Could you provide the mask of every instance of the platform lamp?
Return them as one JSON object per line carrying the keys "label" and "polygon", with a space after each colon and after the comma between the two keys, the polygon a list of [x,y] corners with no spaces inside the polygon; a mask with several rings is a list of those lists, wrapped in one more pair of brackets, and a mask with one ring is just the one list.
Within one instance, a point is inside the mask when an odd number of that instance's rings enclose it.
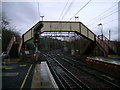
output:
{"label": "platform lamp", "polygon": [[79,17],[77,16],[75,16],[75,22],[78,18],[79,21]]}
{"label": "platform lamp", "polygon": [[42,18],[42,22],[44,17],[44,16],[39,16]]}
{"label": "platform lamp", "polygon": [[102,39],[103,41],[103,24],[101,23],[97,25],[101,27]]}

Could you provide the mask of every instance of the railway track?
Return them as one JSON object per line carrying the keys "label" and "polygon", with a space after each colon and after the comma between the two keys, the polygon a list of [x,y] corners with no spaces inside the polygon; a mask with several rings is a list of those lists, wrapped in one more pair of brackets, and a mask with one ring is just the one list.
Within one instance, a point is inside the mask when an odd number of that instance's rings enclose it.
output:
{"label": "railway track", "polygon": [[[115,77],[113,77],[108,74],[104,73],[99,70],[98,70],[91,66],[88,66],[85,64],[75,60],[75,59],[70,58],[61,54],[53,53],[49,53],[48,55],[50,59],[51,59],[53,60],[48,60],[48,61],[52,68],[54,67],[54,71],[57,75],[57,77],[59,77],[61,83],[63,84],[64,88],[79,88],[77,87],[82,88],[80,87],[84,88],[95,89],[93,88],[108,89],[120,89],[120,79]],[[72,78],[68,73],[66,73],[66,71],[71,73],[74,76],[81,82],[82,82],[82,85],[80,85],[81,87],[74,85],[76,82],[73,82],[78,80],[74,80],[72,81],[73,76]],[[56,66],[53,64],[56,62],[60,64],[60,66],[61,66],[65,68],[66,70],[64,71],[59,68],[55,68],[59,66],[58,65]],[[69,80],[67,76],[68,74],[71,78],[71,80],[69,77]],[[72,82],[72,84],[71,84],[67,82]],[[89,87],[84,87],[87,86]]]}
{"label": "railway track", "polygon": [[86,64],[84,64],[70,58],[67,58],[67,59],[61,56],[62,57],[58,57],[60,58],[64,61],[66,62],[66,66],[68,64],[73,67],[77,68],[80,72],[87,73],[84,75],[89,74],[91,77],[92,79],[93,77],[97,79],[98,79],[100,80],[96,80],[100,82],[101,81],[104,85],[102,86],[109,87],[110,85],[110,88],[119,88],[120,90],[120,80],[116,78],[113,78],[107,74],[107,76],[105,73],[101,73],[101,72],[95,69],[94,69],[91,67],[86,66]]}
{"label": "railway track", "polygon": [[60,88],[67,89],[72,89],[70,90],[75,89],[79,89],[77,88],[84,89],[89,89],[90,90],[91,88],[80,80],[74,75],[63,66],[54,58],[53,59],[50,55],[46,55],[48,64],[49,65],[51,70],[52,70],[53,73],[54,71],[54,75],[57,79],[57,82],[58,80],[61,86],[59,86]]}
{"label": "railway track", "polygon": [[79,62],[75,60],[68,57],[67,58],[67,59],[62,57],[61,59],[62,59],[72,65],[73,63],[74,65],[73,66],[79,69],[80,69],[85,72],[90,74],[91,75],[100,79],[106,82],[111,84],[112,85],[117,86],[115,87],[120,88],[120,78],[119,78],[115,76],[113,76],[107,73],[101,71],[92,67],[85,64]]}

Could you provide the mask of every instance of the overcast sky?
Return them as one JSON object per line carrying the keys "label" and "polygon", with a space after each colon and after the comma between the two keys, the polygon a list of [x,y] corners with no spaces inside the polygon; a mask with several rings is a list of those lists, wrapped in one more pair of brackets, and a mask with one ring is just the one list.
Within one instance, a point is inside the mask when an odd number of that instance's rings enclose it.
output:
{"label": "overcast sky", "polygon": [[[111,33],[111,39],[113,40],[117,40],[118,38],[118,2],[119,0],[80,0],[30,0],[26,0],[26,2],[19,0],[21,1],[15,0],[3,0],[2,3],[2,12],[4,12],[6,16],[10,21],[11,25],[15,26],[16,30],[20,32],[22,34],[24,33],[40,20],[41,20],[40,16],[43,15],[44,15],[44,21],[56,21],[60,20],[71,21],[75,21],[74,15],[77,16],[80,18],[76,20],[81,22],[84,24],[96,34],[99,35],[101,34],[100,28],[101,29],[98,25],[100,23],[104,24],[103,25],[103,33],[107,38],[109,34],[108,33],[110,29]],[[76,15],[75,14],[89,1],[91,1]],[[64,8],[65,6],[67,2],[69,2],[68,3],[65,9]],[[64,9],[62,16],[61,15],[61,14],[63,10]],[[62,20],[60,17],[64,16],[63,17]],[[72,18],[71,20],[69,19]],[[39,10],[38,8],[39,6]]]}

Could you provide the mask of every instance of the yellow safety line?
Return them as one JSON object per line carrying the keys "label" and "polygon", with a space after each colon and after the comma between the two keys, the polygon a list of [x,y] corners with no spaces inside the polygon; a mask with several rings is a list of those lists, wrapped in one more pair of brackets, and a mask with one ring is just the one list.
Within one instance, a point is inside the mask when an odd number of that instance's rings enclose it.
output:
{"label": "yellow safety line", "polygon": [[17,72],[15,73],[5,73],[5,75],[4,74],[4,73],[1,75],[0,76],[12,76],[16,76],[20,73]]}
{"label": "yellow safety line", "polygon": [[22,88],[23,88],[28,76],[33,65],[34,64],[31,64],[26,75],[20,88],[20,90],[22,90]]}
{"label": "yellow safety line", "polygon": [[5,68],[6,70],[11,69],[13,68]]}
{"label": "yellow safety line", "polygon": [[18,66],[22,67],[25,67],[27,65],[25,64],[23,64]]}

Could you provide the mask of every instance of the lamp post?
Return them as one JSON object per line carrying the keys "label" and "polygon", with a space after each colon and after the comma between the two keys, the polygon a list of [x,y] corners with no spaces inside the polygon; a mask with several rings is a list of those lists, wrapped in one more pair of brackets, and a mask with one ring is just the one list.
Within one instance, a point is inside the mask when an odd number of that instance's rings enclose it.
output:
{"label": "lamp post", "polygon": [[100,26],[101,26],[101,31],[103,37],[103,24],[101,23],[97,25]]}
{"label": "lamp post", "polygon": [[97,25],[100,26],[101,26],[101,30],[102,36],[101,34],[102,38],[103,41],[103,24],[101,23]]}
{"label": "lamp post", "polygon": [[75,16],[75,22],[78,18],[79,21],[79,17],[77,16]]}
{"label": "lamp post", "polygon": [[42,22],[44,17],[44,16],[39,16],[42,18]]}

